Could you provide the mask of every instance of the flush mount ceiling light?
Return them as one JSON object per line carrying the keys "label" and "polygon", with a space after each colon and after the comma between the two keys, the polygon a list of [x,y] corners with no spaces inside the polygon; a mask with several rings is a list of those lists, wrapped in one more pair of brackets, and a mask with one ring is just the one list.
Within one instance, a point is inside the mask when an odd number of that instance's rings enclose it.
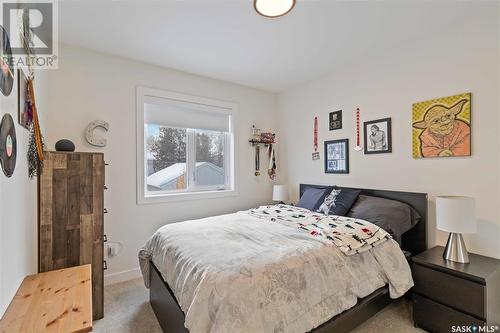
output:
{"label": "flush mount ceiling light", "polygon": [[295,5],[296,0],[254,0],[254,7],[257,13],[263,16],[273,18],[282,16],[286,14],[292,10]]}

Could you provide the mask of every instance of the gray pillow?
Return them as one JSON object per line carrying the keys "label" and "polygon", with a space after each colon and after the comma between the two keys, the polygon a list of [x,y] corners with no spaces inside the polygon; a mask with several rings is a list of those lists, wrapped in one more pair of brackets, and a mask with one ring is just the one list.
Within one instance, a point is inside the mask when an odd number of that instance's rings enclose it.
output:
{"label": "gray pillow", "polygon": [[312,211],[316,211],[323,202],[325,197],[332,191],[332,187],[327,187],[323,188],[307,188],[302,195],[297,205],[299,207],[311,210]]}
{"label": "gray pillow", "polygon": [[378,197],[359,195],[358,199],[351,208],[347,215],[350,217],[362,219],[370,222],[380,227],[392,235],[395,240],[401,245],[401,236],[419,222],[421,217],[416,210],[407,204],[399,201],[386,199]]}

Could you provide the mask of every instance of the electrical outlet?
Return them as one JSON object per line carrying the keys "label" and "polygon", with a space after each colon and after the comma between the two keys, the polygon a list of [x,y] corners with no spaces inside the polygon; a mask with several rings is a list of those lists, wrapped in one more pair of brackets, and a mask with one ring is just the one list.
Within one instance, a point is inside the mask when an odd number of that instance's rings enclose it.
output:
{"label": "electrical outlet", "polygon": [[107,243],[108,249],[108,257],[110,258],[115,257],[118,253],[118,248],[116,244],[110,244],[112,243],[108,244]]}
{"label": "electrical outlet", "polygon": [[112,258],[118,256],[121,252],[123,250],[123,246],[122,243],[113,241],[108,241],[106,244],[107,248],[106,250],[108,259],[109,258]]}

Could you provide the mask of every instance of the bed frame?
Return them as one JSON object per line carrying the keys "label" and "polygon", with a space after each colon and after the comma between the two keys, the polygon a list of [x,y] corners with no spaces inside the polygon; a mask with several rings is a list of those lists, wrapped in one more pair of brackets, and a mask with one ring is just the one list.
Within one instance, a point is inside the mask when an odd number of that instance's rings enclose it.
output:
{"label": "bed frame", "polygon": [[[185,316],[168,284],[164,281],[160,273],[154,264],[150,261],[150,303],[158,320],[163,332],[174,333],[185,333],[189,332],[184,326]],[[335,316],[323,324],[312,330],[313,333],[322,333],[333,332],[338,333],[349,332],[357,326],[365,321],[389,304],[391,300],[389,294],[388,287],[386,286],[359,300],[355,306]],[[418,211],[422,218],[416,226],[402,236],[402,249],[409,252],[413,256],[427,250],[427,194],[406,192],[365,189],[360,189],[362,195],[372,196],[401,201],[408,204]],[[320,185],[300,184],[300,197],[307,188],[324,188],[328,185]],[[343,187],[353,189],[352,187]]]}

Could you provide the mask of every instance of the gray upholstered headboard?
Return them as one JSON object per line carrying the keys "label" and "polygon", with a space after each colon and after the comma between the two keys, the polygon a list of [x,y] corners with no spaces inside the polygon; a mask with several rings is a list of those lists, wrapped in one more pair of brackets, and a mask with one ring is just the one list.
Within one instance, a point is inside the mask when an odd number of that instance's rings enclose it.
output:
{"label": "gray upholstered headboard", "polygon": [[[407,204],[414,208],[419,213],[422,218],[413,228],[404,234],[403,234],[401,246],[403,250],[409,251],[413,255],[423,252],[427,249],[427,209],[428,201],[426,193],[419,193],[407,192],[391,191],[372,189],[365,189],[349,187],[342,187],[361,190],[361,194],[369,196],[379,197],[399,201]],[[299,192],[301,197],[307,188],[325,188],[331,185],[322,185],[300,184]]]}

